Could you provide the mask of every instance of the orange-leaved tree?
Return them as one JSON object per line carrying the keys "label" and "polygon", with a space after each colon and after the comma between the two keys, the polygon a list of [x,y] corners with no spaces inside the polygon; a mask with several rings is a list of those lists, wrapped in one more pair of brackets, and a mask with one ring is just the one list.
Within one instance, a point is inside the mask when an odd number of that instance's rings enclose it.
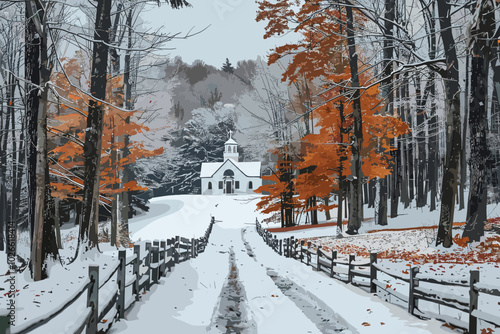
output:
{"label": "orange-leaved tree", "polygon": [[[289,1],[260,1],[257,20],[268,20],[265,38],[291,31],[300,32],[303,38],[297,43],[291,43],[275,48],[269,58],[269,63],[273,63],[286,56],[293,56],[281,80],[294,84],[301,80],[321,82],[325,90],[324,94],[318,94],[323,101],[310,101],[307,113],[314,113],[319,133],[307,135],[304,139],[302,157],[298,167],[309,172],[300,174],[296,179],[295,188],[301,203],[305,203],[307,198],[314,195],[327,199],[331,193],[337,191],[340,205],[342,203],[346,181],[353,183],[355,189],[351,193],[351,208],[356,204],[356,213],[351,212],[349,226],[357,231],[361,213],[360,196],[359,191],[361,182],[374,177],[382,177],[390,173],[391,150],[390,139],[406,133],[408,126],[394,117],[380,115],[381,104],[380,93],[377,85],[373,84],[374,76],[366,61],[358,61],[362,52],[354,43],[353,29],[353,20],[359,27],[363,27],[364,17],[351,8],[340,6],[322,7],[320,1],[297,1],[291,8]],[[325,199],[324,203],[306,210],[331,207]],[[341,227],[341,205],[338,214],[338,226]],[[295,22],[293,29],[289,23]]]}
{"label": "orange-leaved tree", "polygon": [[[258,193],[267,193],[257,204],[257,209],[265,213],[280,212],[281,227],[287,227],[295,225],[294,210],[298,203],[295,196],[293,180],[295,167],[296,163],[292,159],[289,153],[284,150],[275,150],[274,153],[278,155],[278,160],[276,166],[276,171],[272,171],[271,175],[262,177],[264,184],[254,191]],[[267,181],[271,183],[266,183]]]}
{"label": "orange-leaved tree", "polygon": [[[82,200],[83,179],[82,170],[84,162],[84,144],[86,121],[86,109],[89,99],[88,95],[78,88],[76,84],[88,85],[79,59],[65,59],[64,72],[55,72],[52,79],[56,87],[58,103],[49,127],[52,141],[55,146],[50,152],[50,170],[52,178],[53,195],[63,200],[78,202]],[[130,181],[123,185],[120,176],[124,166],[134,163],[137,159],[151,157],[162,153],[164,149],[147,150],[141,142],[130,142],[127,147],[130,153],[126,157],[122,157],[122,153],[125,148],[123,137],[126,134],[131,135],[150,130],[143,125],[136,122],[125,122],[126,118],[134,115],[138,111],[126,111],[114,106],[123,105],[123,94],[119,91],[124,84],[121,75],[108,79],[105,108],[100,168],[99,188],[100,202],[101,206],[110,209],[115,194],[127,191],[146,190],[134,181]],[[128,234],[128,231],[122,231],[121,234]]]}

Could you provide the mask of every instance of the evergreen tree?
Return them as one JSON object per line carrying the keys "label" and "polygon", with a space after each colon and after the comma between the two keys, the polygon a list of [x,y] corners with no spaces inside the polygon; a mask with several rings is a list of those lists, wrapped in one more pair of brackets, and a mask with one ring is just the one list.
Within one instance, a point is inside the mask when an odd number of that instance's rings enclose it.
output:
{"label": "evergreen tree", "polygon": [[234,68],[231,63],[230,63],[228,58],[226,58],[226,62],[223,64],[222,69],[223,71],[227,73],[232,74],[234,73]]}

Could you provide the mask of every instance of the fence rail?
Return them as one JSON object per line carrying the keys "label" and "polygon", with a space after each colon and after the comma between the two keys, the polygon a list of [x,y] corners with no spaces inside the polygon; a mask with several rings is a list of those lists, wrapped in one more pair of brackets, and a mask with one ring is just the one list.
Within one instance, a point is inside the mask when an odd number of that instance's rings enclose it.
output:
{"label": "fence rail", "polygon": [[[141,245],[134,245],[134,254],[127,258],[125,249],[118,252],[118,260],[114,269],[108,274],[106,279],[100,285],[99,266],[89,266],[88,277],[82,285],[68,300],[49,315],[44,315],[43,319],[37,319],[9,328],[9,316],[0,316],[0,324],[7,324],[5,333],[25,334],[42,326],[53,320],[68,307],[75,303],[81,296],[86,294],[87,299],[86,308],[79,318],[80,321],[67,332],[80,333],[92,334],[107,332],[111,327],[114,321],[104,321],[102,320],[124,318],[125,311],[138,301],[141,291],[147,291],[171,270],[177,264],[196,257],[205,250],[215,221],[213,216],[203,237],[190,239],[178,236],[165,240],[157,240],[145,243],[145,252],[141,255]],[[116,279],[115,291],[103,301],[99,301],[99,290],[112,283],[112,278]],[[132,290],[130,300],[125,300],[126,290],[130,286]],[[127,276],[127,266],[132,266],[132,274]],[[141,274],[141,267],[146,271]]]}
{"label": "fence rail", "polygon": [[[405,303],[410,314],[423,318],[435,318],[447,322],[456,327],[464,329],[470,334],[475,334],[479,332],[478,319],[500,327],[500,316],[492,314],[482,310],[478,310],[478,298],[480,294],[495,296],[500,296],[500,289],[479,282],[479,271],[475,270],[470,271],[470,277],[468,281],[451,282],[418,275],[419,267],[411,267],[406,275],[396,274],[385,269],[377,263],[377,252],[371,252],[369,262],[363,263],[355,262],[355,255],[349,255],[348,260],[338,260],[336,249],[326,253],[321,246],[316,247],[316,252],[311,247],[311,243],[307,243],[303,240],[298,240],[293,237],[283,239],[279,239],[261,226],[260,222],[256,219],[256,230],[267,245],[280,255],[297,260],[313,268],[341,281],[369,289],[370,293],[383,292]],[[419,301],[429,302],[450,308],[468,314],[468,322],[458,318],[443,314],[438,314],[427,311],[419,310]],[[393,289],[386,283],[378,279],[380,272],[399,282],[408,284],[408,295]],[[468,290],[468,296],[441,291],[443,284],[452,290],[457,289]],[[427,287],[420,286],[423,282]]]}

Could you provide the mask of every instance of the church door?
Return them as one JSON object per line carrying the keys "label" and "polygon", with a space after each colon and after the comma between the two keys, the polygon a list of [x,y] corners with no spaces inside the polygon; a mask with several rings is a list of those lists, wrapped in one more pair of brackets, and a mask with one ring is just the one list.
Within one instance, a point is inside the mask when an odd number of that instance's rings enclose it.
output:
{"label": "church door", "polygon": [[228,194],[232,193],[232,181],[228,180],[230,181],[226,181],[226,194]]}

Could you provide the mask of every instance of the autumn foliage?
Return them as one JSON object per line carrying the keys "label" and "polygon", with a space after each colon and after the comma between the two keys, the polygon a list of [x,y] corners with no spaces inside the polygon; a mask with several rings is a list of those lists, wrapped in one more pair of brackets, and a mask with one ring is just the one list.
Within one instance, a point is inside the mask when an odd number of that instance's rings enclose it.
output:
{"label": "autumn foliage", "polygon": [[[76,87],[90,84],[86,78],[79,59],[72,59],[65,59],[64,72],[55,72],[52,79],[56,87],[58,101],[49,127],[52,141],[55,145],[50,152],[50,172],[55,180],[51,183],[53,196],[63,199],[74,199],[81,200],[80,192],[83,187],[82,173],[84,160],[84,147],[86,120],[86,113],[89,97]],[[146,126],[130,120],[139,112],[122,110],[118,106],[123,105],[123,95],[119,89],[124,85],[122,76],[108,77],[107,94],[103,124],[103,135],[100,171],[100,190],[101,202],[109,203],[108,197],[116,193],[125,191],[146,190],[134,181],[122,184],[120,177],[123,167],[134,162],[140,158],[150,157],[162,153],[162,149],[154,150],[147,150],[140,142],[131,142],[126,148],[123,139],[124,134],[132,135],[149,130]],[[129,152],[126,156],[122,153],[126,150]]]}
{"label": "autumn foliage", "polygon": [[[328,210],[336,206],[320,202],[314,207],[307,206],[307,200],[314,196],[321,198],[329,197],[341,187],[343,182],[351,177],[351,160],[353,153],[353,133],[354,123],[352,98],[354,89],[360,89],[360,101],[362,113],[362,128],[363,138],[360,150],[362,159],[363,183],[375,177],[382,178],[391,173],[392,152],[391,140],[408,132],[409,128],[407,123],[403,122],[390,111],[385,110],[378,85],[374,83],[374,75],[368,61],[359,55],[359,75],[360,87],[350,88],[351,72],[347,50],[346,15],[342,7],[320,10],[320,1],[260,1],[257,21],[267,21],[265,38],[283,34],[292,30],[302,36],[298,43],[290,43],[274,48],[268,59],[269,64],[275,63],[286,57],[292,56],[281,79],[291,85],[323,92],[310,97],[307,102],[313,112],[316,133],[302,137],[301,154],[296,168],[303,171],[293,181],[293,186],[296,196],[294,207],[303,206],[306,211],[315,210]],[[265,207],[265,213],[280,209],[277,204],[269,206],[269,198],[265,197],[258,207]],[[277,184],[261,189],[277,194],[285,187],[275,180]],[[364,25],[363,17],[355,12],[355,19],[358,25]],[[297,22],[292,29],[289,21]],[[301,98],[300,104],[305,104]]]}

